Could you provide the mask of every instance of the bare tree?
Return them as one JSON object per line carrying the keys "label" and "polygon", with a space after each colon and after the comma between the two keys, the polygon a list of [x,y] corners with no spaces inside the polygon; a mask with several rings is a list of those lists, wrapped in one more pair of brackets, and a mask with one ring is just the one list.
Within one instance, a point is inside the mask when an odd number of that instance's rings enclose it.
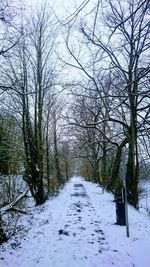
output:
{"label": "bare tree", "polygon": [[[75,60],[76,64],[68,63],[71,65],[81,70],[90,78],[103,99],[103,96],[100,91],[98,75],[98,67],[106,71],[110,71],[111,81],[112,81],[111,86],[112,90],[106,95],[109,100],[114,101],[114,105],[112,111],[107,109],[107,105],[103,102],[107,110],[107,117],[105,121],[113,122],[117,125],[120,125],[124,131],[125,139],[121,144],[119,150],[128,143],[127,183],[128,191],[128,197],[129,201],[133,206],[137,207],[138,201],[138,146],[137,142],[140,129],[146,120],[148,126],[149,103],[145,104],[148,100],[149,97],[146,92],[148,92],[142,85],[144,81],[147,77],[149,72],[149,63],[147,60],[147,55],[149,47],[149,23],[148,19],[149,7],[149,1],[143,1],[141,6],[141,1],[135,0],[137,1],[126,1],[123,6],[119,1],[107,1],[102,14],[100,6],[97,10],[93,28],[91,25],[91,20],[87,19],[88,15],[80,22],[80,31],[84,38],[82,44],[85,43],[86,47],[91,51],[92,59],[94,54],[94,65],[91,63],[87,65],[80,54],[76,55],[69,43],[70,34],[69,33],[66,43],[67,48],[73,59]],[[107,34],[103,34],[101,30],[104,26],[107,30]],[[145,110],[145,115],[140,114]],[[100,19],[103,15],[103,21]],[[115,114],[119,115],[117,119]],[[90,49],[90,44],[92,45]],[[97,123],[102,123],[102,121]]]}
{"label": "bare tree", "polygon": [[7,76],[7,83],[13,84],[13,95],[11,95],[13,102],[14,111],[21,122],[24,142],[24,146],[26,158],[26,170],[24,176],[24,178],[28,184],[31,192],[37,204],[42,204],[46,198],[44,191],[44,186],[43,182],[44,176],[44,165],[43,161],[44,157],[44,124],[44,110],[43,110],[45,98],[53,83],[54,73],[54,66],[52,58],[53,46],[55,42],[56,30],[54,34],[54,29],[53,18],[48,16],[46,9],[46,4],[41,8],[42,12],[38,12],[32,18],[32,22],[29,29],[26,25],[22,25],[22,36],[17,46],[17,50],[15,47],[13,58],[6,58],[6,64],[8,64],[10,71],[5,71],[5,75]]}
{"label": "bare tree", "polygon": [[[0,27],[1,25],[0,37],[1,41],[0,46],[0,55],[4,55],[3,56],[13,48],[17,43],[20,36],[16,35],[15,33],[18,32],[18,28],[16,27],[15,26],[14,20],[16,16],[17,12],[17,9],[13,2],[13,1],[6,0],[2,0],[0,3]],[[0,215],[0,244],[6,240],[7,239],[2,227],[2,223],[1,212]],[[2,91],[8,89],[7,85],[6,87],[4,82],[3,84],[0,84],[0,88]]]}

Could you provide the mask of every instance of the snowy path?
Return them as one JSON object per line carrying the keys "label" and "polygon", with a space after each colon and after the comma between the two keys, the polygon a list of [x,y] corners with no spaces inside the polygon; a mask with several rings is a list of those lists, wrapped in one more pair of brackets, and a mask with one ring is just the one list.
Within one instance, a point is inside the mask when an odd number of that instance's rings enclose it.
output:
{"label": "snowy path", "polygon": [[[62,190],[58,197],[48,201],[42,206],[35,209],[35,214],[31,221],[32,225],[26,236],[24,232],[24,239],[20,238],[20,245],[13,250],[11,242],[2,246],[2,253],[0,257],[0,266],[3,267],[9,266],[10,267],[79,267],[108,267],[112,266],[119,267],[149,267],[150,258],[149,251],[150,243],[149,232],[150,228],[146,223],[144,232],[141,225],[143,218],[147,219],[147,217],[136,217],[140,215],[131,208],[133,218],[139,221],[139,226],[137,231],[141,231],[143,239],[139,240],[139,234],[133,230],[134,237],[126,238],[125,233],[125,227],[122,227],[114,225],[115,219],[115,210],[112,196],[108,193],[102,194],[100,188],[94,184],[86,182],[78,177],[74,177]],[[143,251],[140,243],[149,247]]]}

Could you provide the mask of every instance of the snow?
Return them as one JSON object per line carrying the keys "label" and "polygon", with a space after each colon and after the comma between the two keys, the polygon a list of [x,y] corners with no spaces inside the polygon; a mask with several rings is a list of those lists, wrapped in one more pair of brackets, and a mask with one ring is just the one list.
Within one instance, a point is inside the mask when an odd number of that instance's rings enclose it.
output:
{"label": "snow", "polygon": [[[145,214],[141,213],[130,206],[128,207],[129,215],[130,238],[126,237],[126,230],[125,226],[121,226],[115,225],[116,220],[115,207],[112,194],[105,192],[102,195],[102,188],[95,184],[86,181],[80,177],[73,177],[60,192],[58,196],[50,199],[43,205],[32,209],[32,214],[28,215],[22,215],[24,233],[21,227],[17,235],[6,243],[2,245],[2,251],[0,255],[0,266],[3,267],[75,267],[108,267],[112,266],[119,267],[150,267],[150,218]],[[12,245],[17,239],[17,245]]]}
{"label": "snow", "polygon": [[40,170],[38,167],[37,163],[36,165],[36,171],[39,172]]}
{"label": "snow", "polygon": [[140,188],[142,188],[142,191],[139,204],[140,211],[144,213],[145,214],[150,215],[150,180],[142,180],[140,183]]}

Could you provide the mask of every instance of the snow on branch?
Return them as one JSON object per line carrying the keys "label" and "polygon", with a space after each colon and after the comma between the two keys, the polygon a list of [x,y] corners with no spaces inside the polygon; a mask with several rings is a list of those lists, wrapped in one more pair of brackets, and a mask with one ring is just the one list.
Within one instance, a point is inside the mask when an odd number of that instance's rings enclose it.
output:
{"label": "snow on branch", "polygon": [[18,204],[19,201],[20,203],[20,199],[21,201],[23,197],[25,197],[28,191],[28,189],[26,189],[23,193],[19,195],[16,199],[6,206],[1,209],[1,215],[2,215],[7,212],[9,211],[13,211],[20,212],[26,214],[26,213],[27,212],[20,209],[14,207]]}

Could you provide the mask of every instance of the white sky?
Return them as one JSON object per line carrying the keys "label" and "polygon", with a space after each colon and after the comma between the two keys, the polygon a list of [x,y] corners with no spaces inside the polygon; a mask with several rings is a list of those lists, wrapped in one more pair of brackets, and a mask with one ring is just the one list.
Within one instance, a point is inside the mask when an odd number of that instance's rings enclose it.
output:
{"label": "white sky", "polygon": [[[82,3],[81,0],[69,0],[71,1],[65,0],[47,0],[47,4],[53,7],[55,11],[58,14],[64,15],[65,13],[69,11],[69,12],[73,12],[74,10],[75,5],[78,6]],[[38,6],[39,4],[45,2],[42,0],[24,0],[24,2],[25,2],[34,7],[34,6]]]}

